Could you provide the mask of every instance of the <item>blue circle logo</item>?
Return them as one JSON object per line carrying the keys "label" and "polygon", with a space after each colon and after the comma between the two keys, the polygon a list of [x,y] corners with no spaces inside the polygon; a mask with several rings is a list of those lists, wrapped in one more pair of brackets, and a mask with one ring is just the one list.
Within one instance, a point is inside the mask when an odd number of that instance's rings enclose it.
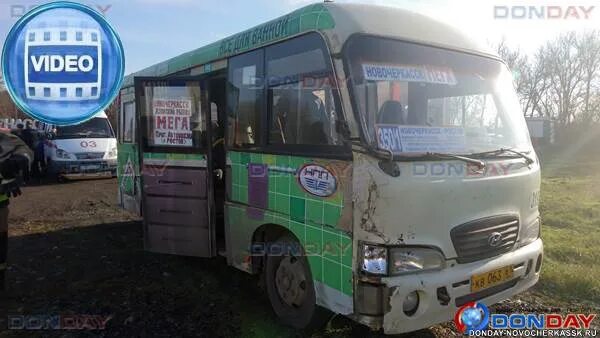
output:
{"label": "blue circle logo", "polygon": [[121,42],[115,31],[101,14],[87,6],[71,2],[54,2],[36,7],[20,19],[8,34],[2,53],[2,72],[7,89],[14,102],[21,110],[37,120],[58,125],[77,124],[89,119],[107,107],[115,98],[122,84],[124,72],[124,54]]}
{"label": "blue circle logo", "polygon": [[459,332],[471,334],[469,333],[473,331],[477,331],[485,329],[488,325],[490,316],[489,309],[483,303],[475,302],[471,302],[464,305],[458,309],[455,315],[454,321]]}
{"label": "blue circle logo", "polygon": [[481,310],[477,308],[467,308],[462,314],[461,318],[463,323],[468,327],[476,327],[480,325],[483,320],[483,314]]}

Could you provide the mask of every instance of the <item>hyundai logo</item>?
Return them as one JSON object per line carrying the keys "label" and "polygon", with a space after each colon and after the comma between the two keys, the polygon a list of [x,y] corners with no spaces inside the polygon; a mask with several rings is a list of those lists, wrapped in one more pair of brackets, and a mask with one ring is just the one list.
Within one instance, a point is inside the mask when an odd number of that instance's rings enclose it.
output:
{"label": "hyundai logo", "polygon": [[499,246],[502,242],[502,234],[498,232],[493,232],[488,238],[488,245],[491,247],[495,247]]}

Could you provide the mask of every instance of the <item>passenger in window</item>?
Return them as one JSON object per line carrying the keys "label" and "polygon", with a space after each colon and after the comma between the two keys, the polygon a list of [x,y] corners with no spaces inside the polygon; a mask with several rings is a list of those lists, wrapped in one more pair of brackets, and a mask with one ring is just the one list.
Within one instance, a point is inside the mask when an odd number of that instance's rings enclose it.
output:
{"label": "passenger in window", "polygon": [[253,126],[248,125],[246,129],[246,135],[247,141],[246,143],[250,144],[254,144],[255,142],[254,137],[254,133],[252,127]]}
{"label": "passenger in window", "polygon": [[303,90],[301,100],[301,125],[299,129],[299,143],[304,144],[320,144],[325,145],[329,144],[329,140],[325,130],[328,130],[329,124],[329,120],[325,109],[325,105],[321,98],[315,94],[312,90]]}
{"label": "passenger in window", "polygon": [[393,100],[389,100],[384,102],[379,111],[378,116],[378,124],[390,124],[401,125],[405,124],[404,119],[404,110],[402,105],[400,102]]}
{"label": "passenger in window", "polygon": [[326,145],[330,143],[326,131],[329,126],[329,121],[324,104],[321,98],[314,93],[313,90],[299,90],[295,88],[293,89],[286,89],[278,91],[274,108],[273,123],[272,129],[277,131],[271,134],[271,143],[296,144],[319,144]]}
{"label": "passenger in window", "polygon": [[289,142],[295,143],[295,134],[293,130],[289,130],[288,127],[289,126],[288,119],[290,115],[291,104],[288,95],[281,95],[276,98],[276,103],[273,110],[274,114],[273,128],[271,129],[276,132],[273,132],[270,139],[272,144],[285,144]]}

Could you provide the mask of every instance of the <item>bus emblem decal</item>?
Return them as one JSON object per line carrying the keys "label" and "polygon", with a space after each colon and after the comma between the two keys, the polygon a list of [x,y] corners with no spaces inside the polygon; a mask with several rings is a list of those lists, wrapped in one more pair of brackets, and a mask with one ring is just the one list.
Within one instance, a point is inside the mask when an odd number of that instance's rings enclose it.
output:
{"label": "bus emblem decal", "polygon": [[337,181],[334,175],[326,168],[322,166],[313,164],[307,164],[301,168],[298,174],[298,181],[305,191],[313,195],[324,197],[332,196],[335,192],[337,187]]}

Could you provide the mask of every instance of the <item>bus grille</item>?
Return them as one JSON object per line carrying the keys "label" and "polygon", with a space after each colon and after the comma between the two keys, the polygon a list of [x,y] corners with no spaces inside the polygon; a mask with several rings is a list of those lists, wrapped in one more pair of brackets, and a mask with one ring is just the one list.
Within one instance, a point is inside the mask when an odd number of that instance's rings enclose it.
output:
{"label": "bus grille", "polygon": [[485,218],[469,222],[458,226],[452,229],[450,234],[457,256],[458,263],[467,263],[496,256],[511,251],[515,245],[518,236],[519,228],[519,220],[517,216],[513,215],[504,215]]}
{"label": "bus grille", "polygon": [[104,157],[104,152],[83,152],[81,153],[75,153],[76,158],[79,160],[101,159]]}

